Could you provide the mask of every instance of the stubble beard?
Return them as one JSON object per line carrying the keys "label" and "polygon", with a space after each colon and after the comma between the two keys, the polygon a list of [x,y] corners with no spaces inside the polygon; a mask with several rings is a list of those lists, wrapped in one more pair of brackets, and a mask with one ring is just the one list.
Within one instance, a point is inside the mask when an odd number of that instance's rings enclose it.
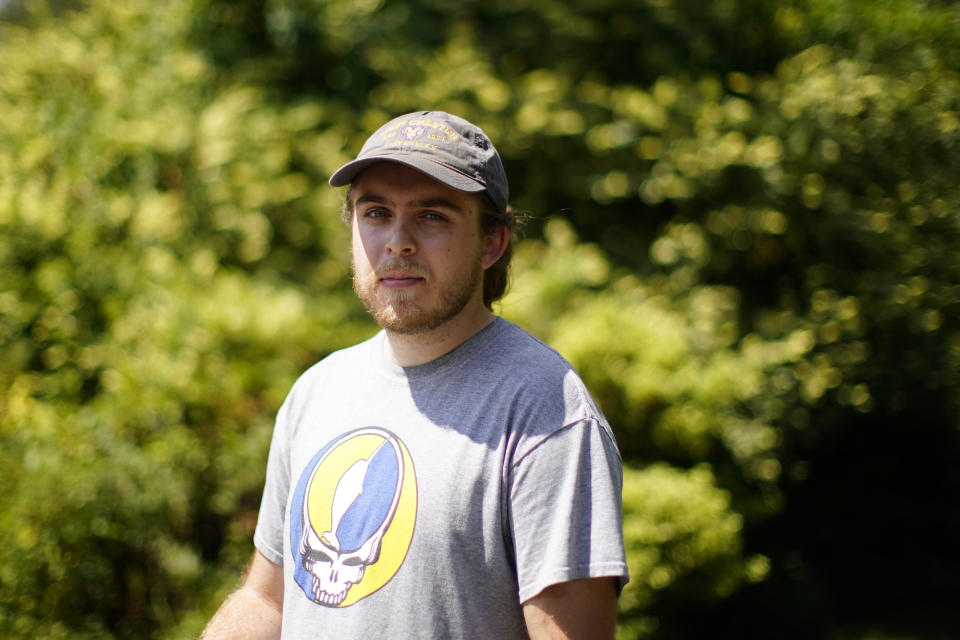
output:
{"label": "stubble beard", "polygon": [[386,272],[390,270],[400,270],[416,273],[424,278],[424,285],[436,285],[430,274],[415,261],[403,257],[386,261],[364,277],[359,276],[354,262],[353,269],[353,287],[357,295],[376,322],[387,331],[407,335],[422,333],[438,328],[459,314],[469,303],[481,282],[483,273],[479,253],[466,262],[454,279],[439,292],[439,303],[425,308],[417,299],[418,291],[386,290],[379,281],[378,272]]}

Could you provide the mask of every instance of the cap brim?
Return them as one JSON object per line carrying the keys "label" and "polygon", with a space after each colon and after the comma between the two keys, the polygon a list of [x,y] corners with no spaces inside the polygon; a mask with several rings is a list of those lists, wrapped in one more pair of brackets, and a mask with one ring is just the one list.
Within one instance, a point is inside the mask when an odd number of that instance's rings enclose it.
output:
{"label": "cap brim", "polygon": [[330,177],[329,182],[330,186],[339,187],[346,186],[354,181],[360,173],[372,165],[382,162],[394,162],[406,165],[418,170],[430,177],[456,190],[473,193],[486,191],[486,185],[461,172],[447,166],[414,154],[397,154],[395,155],[382,155],[354,160],[342,166]]}

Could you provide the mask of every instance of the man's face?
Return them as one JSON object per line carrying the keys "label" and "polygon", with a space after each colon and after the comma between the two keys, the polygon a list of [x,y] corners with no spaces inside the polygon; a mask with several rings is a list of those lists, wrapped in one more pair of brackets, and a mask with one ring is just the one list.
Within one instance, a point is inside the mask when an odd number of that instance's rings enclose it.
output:
{"label": "man's face", "polygon": [[491,265],[489,246],[480,230],[480,200],[477,196],[452,189],[405,165],[383,161],[365,170],[353,184],[352,248],[355,291],[378,323],[394,333],[414,334],[435,329],[467,309],[476,310],[482,308],[481,286],[483,269]]}

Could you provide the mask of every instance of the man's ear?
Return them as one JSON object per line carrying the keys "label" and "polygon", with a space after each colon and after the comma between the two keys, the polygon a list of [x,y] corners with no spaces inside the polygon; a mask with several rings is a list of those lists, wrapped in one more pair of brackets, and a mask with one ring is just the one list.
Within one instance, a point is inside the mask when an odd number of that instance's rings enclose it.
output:
{"label": "man's ear", "polygon": [[506,250],[510,240],[510,230],[505,226],[498,226],[483,235],[483,251],[481,257],[481,263],[482,269],[486,270],[498,261]]}

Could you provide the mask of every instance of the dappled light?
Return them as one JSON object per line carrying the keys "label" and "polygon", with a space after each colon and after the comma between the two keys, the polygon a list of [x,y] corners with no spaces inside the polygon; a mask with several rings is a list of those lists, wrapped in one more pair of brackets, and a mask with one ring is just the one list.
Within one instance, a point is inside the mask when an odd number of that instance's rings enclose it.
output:
{"label": "dappled light", "polygon": [[449,110],[480,124],[503,155],[515,208],[529,220],[517,237],[512,284],[496,311],[530,330],[574,363],[614,428],[624,462],[624,527],[632,580],[621,596],[618,637],[628,639],[730,637],[889,638],[956,636],[959,515],[952,507],[960,481],[960,96],[960,5],[919,0],[789,2],[668,0],[497,4],[428,0],[94,1],[82,3],[5,3],[0,11],[0,636],[12,638],[194,638],[249,559],[273,417],[295,376],[318,359],[377,331],[350,288],[349,232],[339,217],[343,194],[325,181],[390,116],[419,109]]}

